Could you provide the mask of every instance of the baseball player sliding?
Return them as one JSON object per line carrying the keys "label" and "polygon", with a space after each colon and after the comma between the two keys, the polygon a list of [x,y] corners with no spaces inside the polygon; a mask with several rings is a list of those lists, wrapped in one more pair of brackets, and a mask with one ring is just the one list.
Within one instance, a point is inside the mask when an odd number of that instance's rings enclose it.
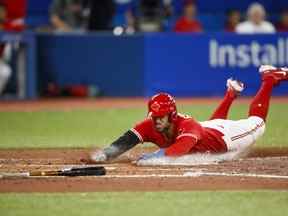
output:
{"label": "baseball player sliding", "polygon": [[262,81],[260,88],[256,95],[251,102],[247,119],[237,120],[238,121],[227,120],[228,111],[232,103],[244,88],[243,83],[230,79],[227,80],[227,91],[222,101],[213,114],[209,121],[199,122],[189,116],[185,116],[177,112],[176,103],[172,96],[166,93],[161,93],[154,96],[148,101],[148,117],[144,120],[136,125],[121,136],[108,147],[102,150],[91,153],[91,160],[95,162],[104,162],[114,159],[135,146],[140,143],[147,142],[153,142],[161,149],[155,152],[144,154],[139,158],[142,160],[167,156],[176,157],[196,153],[224,153],[232,151],[237,151],[240,153],[246,152],[257,139],[264,134],[266,118],[268,113],[270,97],[274,86],[276,86],[282,82],[288,80],[288,68],[277,68],[268,65],[264,65],[259,68]]}

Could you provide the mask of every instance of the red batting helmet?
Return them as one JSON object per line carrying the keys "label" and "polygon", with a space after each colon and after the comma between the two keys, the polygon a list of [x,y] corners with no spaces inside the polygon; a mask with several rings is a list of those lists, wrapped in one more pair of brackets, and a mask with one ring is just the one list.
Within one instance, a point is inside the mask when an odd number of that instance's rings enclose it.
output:
{"label": "red batting helmet", "polygon": [[152,117],[161,117],[167,115],[169,115],[171,121],[175,119],[177,115],[177,111],[176,104],[174,98],[170,95],[166,93],[160,93],[155,95],[149,100],[148,105],[148,115]]}

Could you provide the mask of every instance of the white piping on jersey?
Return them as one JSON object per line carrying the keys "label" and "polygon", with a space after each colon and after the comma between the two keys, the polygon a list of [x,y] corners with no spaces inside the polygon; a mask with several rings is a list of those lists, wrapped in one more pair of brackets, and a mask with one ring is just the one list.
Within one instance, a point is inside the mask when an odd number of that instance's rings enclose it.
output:
{"label": "white piping on jersey", "polygon": [[234,141],[238,139],[243,138],[249,135],[250,135],[260,128],[264,126],[265,122],[263,120],[261,123],[256,125],[255,127],[248,131],[244,133],[231,137],[231,140]]}
{"label": "white piping on jersey", "polygon": [[184,133],[180,135],[175,138],[178,139],[182,137],[187,136],[192,137],[196,139],[196,143],[198,141],[198,137],[196,135],[189,133]]}
{"label": "white piping on jersey", "polygon": [[134,133],[139,139],[141,142],[142,143],[143,143],[143,139],[139,132],[137,131],[133,128],[131,128],[130,131]]}

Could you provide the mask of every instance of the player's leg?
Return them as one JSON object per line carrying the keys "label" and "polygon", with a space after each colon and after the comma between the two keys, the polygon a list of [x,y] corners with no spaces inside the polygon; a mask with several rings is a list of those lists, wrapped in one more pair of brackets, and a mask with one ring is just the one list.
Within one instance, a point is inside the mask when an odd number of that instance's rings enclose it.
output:
{"label": "player's leg", "polygon": [[256,140],[261,136],[262,136],[265,130],[265,124],[264,120],[256,116],[254,116],[246,119],[238,120],[216,119],[203,122],[200,122],[201,126],[215,129],[219,131],[223,134],[222,138],[225,142],[227,146],[227,152],[235,152],[235,158],[247,152]]}
{"label": "player's leg", "polygon": [[227,119],[228,113],[233,101],[237,98],[238,95],[242,92],[244,88],[244,84],[242,82],[229,78],[231,79],[228,79],[226,84],[227,88],[226,94],[221,102],[215,110],[213,114],[210,119],[210,120],[215,119]]}
{"label": "player's leg", "polygon": [[268,113],[270,100],[273,88],[273,87],[278,85],[282,81],[287,81],[288,79],[288,68],[276,68],[272,66],[266,65],[264,65],[259,68],[259,71],[262,77],[262,81],[261,86],[255,97],[253,99],[250,106],[249,113],[249,117],[252,116],[257,116],[266,121],[267,115]]}
{"label": "player's leg", "polygon": [[282,68],[278,69],[271,66],[261,66],[259,70],[261,74],[262,78],[262,83],[260,88],[253,100],[250,106],[249,114],[249,118],[241,120],[235,121],[227,120],[223,120],[223,129],[224,139],[227,145],[229,151],[235,151],[240,154],[247,152],[256,140],[264,134],[265,128],[265,122],[268,112],[270,99],[273,87],[277,85],[282,81],[288,80],[288,68]]}
{"label": "player's leg", "polygon": [[223,139],[224,139],[227,146],[228,152],[235,152],[235,159],[240,156],[243,156],[247,154],[250,150],[253,145],[256,141],[258,139],[264,134],[265,130],[265,124],[264,120],[256,116],[253,116],[246,119],[238,120],[234,121],[232,120],[221,120],[223,121],[224,129],[223,133],[224,135]]}

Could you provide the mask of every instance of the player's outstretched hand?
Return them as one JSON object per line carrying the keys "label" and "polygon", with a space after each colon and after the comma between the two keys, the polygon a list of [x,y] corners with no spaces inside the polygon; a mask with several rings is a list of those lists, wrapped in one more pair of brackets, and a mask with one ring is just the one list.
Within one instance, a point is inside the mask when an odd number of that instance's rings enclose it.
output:
{"label": "player's outstretched hand", "polygon": [[159,149],[159,150],[152,153],[148,153],[144,154],[141,156],[140,157],[138,160],[138,161],[141,160],[146,160],[154,158],[157,158],[165,156],[165,150],[163,149]]}
{"label": "player's outstretched hand", "polygon": [[103,150],[98,150],[96,151],[91,153],[90,155],[90,159],[92,162],[96,162],[96,163],[100,162],[104,162],[107,161],[107,157]]}

